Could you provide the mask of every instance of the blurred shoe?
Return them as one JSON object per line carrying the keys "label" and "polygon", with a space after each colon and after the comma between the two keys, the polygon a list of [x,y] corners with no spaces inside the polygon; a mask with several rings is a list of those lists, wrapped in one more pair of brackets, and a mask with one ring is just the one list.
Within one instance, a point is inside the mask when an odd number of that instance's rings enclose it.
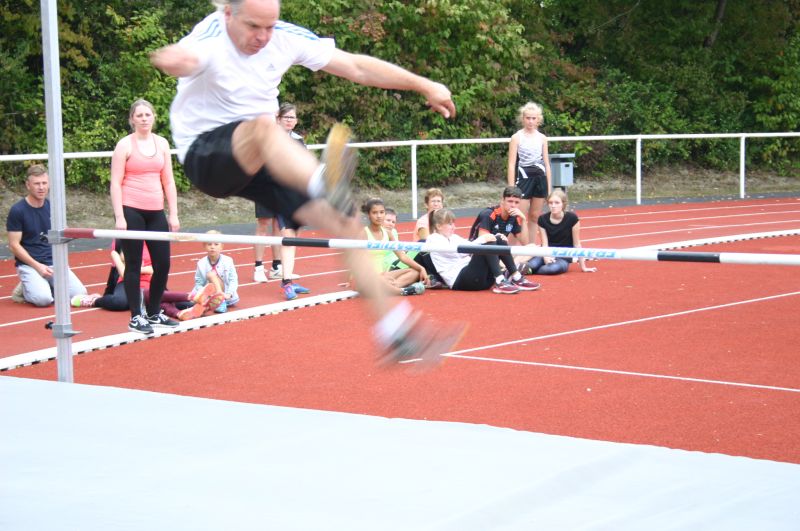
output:
{"label": "blurred shoe", "polygon": [[191,313],[191,308],[186,308],[188,309],[181,310],[178,312],[177,319],[180,321],[184,321],[192,319],[193,317]]}
{"label": "blurred shoe", "polygon": [[205,310],[204,306],[196,303],[192,307],[179,311],[177,316],[178,320],[183,321],[198,318],[202,316]]}
{"label": "blurred shoe", "polygon": [[208,283],[193,297],[193,301],[197,304],[205,306],[207,305],[210,298],[216,294],[216,288],[212,283]]}
{"label": "blurred shoe", "polygon": [[282,266],[278,266],[270,269],[269,274],[269,278],[274,280],[281,279],[282,279]]}
{"label": "blurred shoe", "polygon": [[354,211],[354,202],[350,188],[350,184],[356,168],[357,154],[356,150],[347,146],[351,138],[351,132],[349,127],[340,123],[335,123],[329,133],[321,159],[324,165],[323,176],[325,181],[326,197],[329,203],[339,211],[348,216]]}
{"label": "blurred shoe", "polygon": [[531,265],[527,262],[525,262],[521,264],[517,264],[517,268],[518,270],[523,276],[533,274],[533,271]]}
{"label": "blurred shoe", "polygon": [[20,281],[16,286],[12,292],[11,296],[11,300],[16,303],[25,303],[24,293],[22,284]]}
{"label": "blurred shoe", "polygon": [[299,295],[307,294],[311,293],[311,290],[303,286],[293,282],[292,283],[295,293]]}
{"label": "blurred shoe", "polygon": [[284,295],[285,295],[286,299],[290,301],[297,298],[297,294],[292,283],[288,283],[282,286],[282,290]]}
{"label": "blurred shoe", "polygon": [[492,290],[494,293],[501,294],[515,294],[519,292],[520,288],[514,285],[508,281],[503,281],[494,286]]}
{"label": "blurred shoe", "polygon": [[253,278],[254,282],[261,283],[266,283],[268,280],[263,265],[255,266]]}
{"label": "blurred shoe", "polygon": [[540,284],[538,283],[527,280],[523,275],[519,280],[512,280],[509,282],[518,288],[523,291],[532,291],[540,289]]}
{"label": "blurred shoe", "polygon": [[415,295],[419,295],[423,294],[425,290],[425,285],[421,282],[417,282],[401,289],[401,294],[405,296]]}
{"label": "blurred shoe", "polygon": [[[225,294],[221,292],[215,292],[206,302],[203,309],[203,313],[216,311],[221,305],[226,304]],[[227,311],[227,304],[226,309]]]}
{"label": "blurred shoe", "polygon": [[228,311],[227,303],[224,299],[214,310],[215,313],[224,313]]}
{"label": "blurred shoe", "polygon": [[145,317],[141,315],[137,315],[132,317],[129,323],[128,327],[129,331],[134,332],[150,335],[154,333],[153,328]]}
{"label": "blurred shoe", "polygon": [[93,307],[95,301],[101,296],[97,294],[88,294],[86,295],[78,295],[74,296],[71,300],[71,306],[80,308],[81,307]]}
{"label": "blurred shoe", "polygon": [[172,319],[165,315],[163,311],[161,311],[157,314],[152,316],[147,316],[147,321],[151,327],[168,328],[173,328],[178,326],[180,323]]}
{"label": "blurred shoe", "polygon": [[437,278],[430,275],[429,280],[429,286],[427,286],[427,289],[433,290],[438,289],[444,289],[447,287],[446,284]]}
{"label": "blurred shoe", "polygon": [[466,330],[466,325],[462,323],[434,323],[423,316],[421,312],[417,311],[409,315],[392,336],[378,360],[379,365],[388,366],[405,362],[416,361],[420,362],[422,368],[438,364],[441,360],[443,355],[450,351],[458,342]]}

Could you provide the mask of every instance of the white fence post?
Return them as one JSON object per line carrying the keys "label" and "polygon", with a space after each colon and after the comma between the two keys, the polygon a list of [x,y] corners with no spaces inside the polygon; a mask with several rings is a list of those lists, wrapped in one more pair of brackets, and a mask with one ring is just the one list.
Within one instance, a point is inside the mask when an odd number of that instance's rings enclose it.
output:
{"label": "white fence post", "polygon": [[417,143],[413,143],[411,146],[411,175],[412,213],[413,219],[416,219],[418,214],[418,186],[417,163]]}
{"label": "white fence post", "polygon": [[745,177],[745,169],[746,159],[745,155],[746,143],[746,135],[742,134],[740,138],[740,191],[739,198],[744,199],[746,194]]}
{"label": "white fence post", "polygon": [[641,206],[642,202],[642,137],[637,135],[635,144],[636,154],[636,204]]}

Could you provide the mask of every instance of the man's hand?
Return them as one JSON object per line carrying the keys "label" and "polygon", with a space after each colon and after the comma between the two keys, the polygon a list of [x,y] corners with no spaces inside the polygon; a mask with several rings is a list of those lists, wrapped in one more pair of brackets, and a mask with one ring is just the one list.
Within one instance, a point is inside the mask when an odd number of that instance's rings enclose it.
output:
{"label": "man's hand", "polygon": [[36,266],[34,267],[37,272],[44,278],[51,278],[53,275],[53,271],[52,267],[37,262]]}
{"label": "man's hand", "polygon": [[430,86],[424,93],[428,105],[433,111],[437,112],[446,118],[451,118],[456,116],[456,109],[449,89],[443,84],[436,82],[430,82]]}
{"label": "man's hand", "polygon": [[523,212],[519,209],[519,208],[516,207],[509,209],[509,214],[512,216],[516,217],[520,217],[524,221],[527,219]]}

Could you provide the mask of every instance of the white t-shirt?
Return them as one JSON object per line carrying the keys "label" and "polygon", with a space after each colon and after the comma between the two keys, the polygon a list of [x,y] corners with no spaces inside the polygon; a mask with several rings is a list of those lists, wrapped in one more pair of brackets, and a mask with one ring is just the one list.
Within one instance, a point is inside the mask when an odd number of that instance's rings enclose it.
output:
{"label": "white t-shirt", "polygon": [[293,65],[301,65],[313,71],[323,68],[331,61],[335,45],[332,39],[321,39],[307,29],[279,20],[268,44],[253,56],[240,53],[228,36],[223,11],[217,11],[204,19],[179,44],[197,55],[201,64],[194,75],[178,79],[177,96],[171,105],[171,120],[172,136],[178,150],[179,161],[183,162],[186,152],[196,137],[205,132],[235,121],[252,119],[262,114],[275,114],[278,109],[278,87],[284,73]]}
{"label": "white t-shirt", "polygon": [[539,166],[544,172],[545,170],[543,155],[543,144],[546,137],[537,130],[531,135],[526,134],[523,129],[518,133],[519,137],[518,151],[519,161],[519,167]]}
{"label": "white t-shirt", "polygon": [[[432,252],[430,255],[437,272],[449,287],[452,287],[462,269],[467,266],[473,255],[454,252]],[[431,233],[427,239],[427,243],[438,245],[455,244],[455,245],[470,244],[470,241],[456,234],[449,239],[439,233]]]}

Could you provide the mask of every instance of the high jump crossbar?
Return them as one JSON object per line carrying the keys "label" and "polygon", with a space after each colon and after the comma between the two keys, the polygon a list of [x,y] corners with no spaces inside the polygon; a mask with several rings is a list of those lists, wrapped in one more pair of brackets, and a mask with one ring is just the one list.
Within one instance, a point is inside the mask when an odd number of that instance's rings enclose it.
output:
{"label": "high jump crossbar", "polygon": [[183,242],[236,243],[343,249],[358,249],[380,251],[429,252],[433,253],[452,252],[475,254],[485,254],[593,259],[717,263],[735,264],[800,266],[800,255],[792,254],[687,252],[646,249],[621,249],[571,248],[466,244],[440,245],[423,242],[386,242],[352,239],[327,239],[221,234],[137,231],[81,228],[66,228],[61,231],[50,231],[48,237],[53,241],[102,238]]}

